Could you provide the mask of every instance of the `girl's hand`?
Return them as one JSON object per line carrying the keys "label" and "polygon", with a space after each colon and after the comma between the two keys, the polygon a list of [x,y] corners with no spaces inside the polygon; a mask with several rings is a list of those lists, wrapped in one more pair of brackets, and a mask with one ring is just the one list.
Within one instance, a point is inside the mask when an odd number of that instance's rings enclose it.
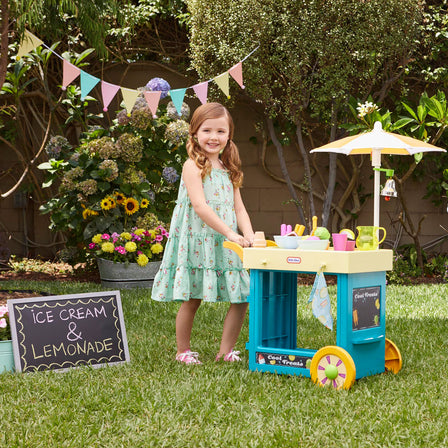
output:
{"label": "girl's hand", "polygon": [[253,244],[254,238],[254,234],[253,232],[248,234],[246,233],[244,234],[244,238],[248,241],[250,246],[254,245]]}
{"label": "girl's hand", "polygon": [[250,247],[251,244],[249,240],[235,232],[231,231],[227,236],[227,239],[232,242],[234,242],[238,244],[243,247]]}

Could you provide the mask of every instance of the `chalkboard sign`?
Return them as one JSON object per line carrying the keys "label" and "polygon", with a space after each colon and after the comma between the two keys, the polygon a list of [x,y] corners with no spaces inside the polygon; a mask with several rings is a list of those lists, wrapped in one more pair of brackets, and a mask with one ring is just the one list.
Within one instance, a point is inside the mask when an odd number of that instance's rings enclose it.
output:
{"label": "chalkboard sign", "polygon": [[49,369],[62,370],[83,365],[98,367],[108,364],[116,364],[130,361],[119,291],[105,292],[7,300],[10,318],[16,371],[29,372],[40,371]]}
{"label": "chalkboard sign", "polygon": [[381,300],[380,296],[381,288],[380,286],[371,287],[353,288],[353,305],[352,309],[353,313],[353,330],[359,330],[368,328],[377,327],[380,325],[380,312]]}

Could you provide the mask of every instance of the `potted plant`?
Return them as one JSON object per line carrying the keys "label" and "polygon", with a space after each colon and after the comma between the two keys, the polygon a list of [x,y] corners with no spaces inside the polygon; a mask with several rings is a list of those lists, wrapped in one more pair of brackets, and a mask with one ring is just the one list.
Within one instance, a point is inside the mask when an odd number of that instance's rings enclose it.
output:
{"label": "potted plant", "polygon": [[0,373],[3,373],[7,371],[14,371],[14,363],[12,343],[11,336],[11,331],[9,319],[9,314],[7,306],[3,305],[0,305]]}
{"label": "potted plant", "polygon": [[[157,117],[153,116],[143,96],[144,90],[162,90],[161,98],[165,97],[170,87],[167,82],[159,78],[154,78],[144,87],[129,115],[125,109],[119,112],[110,128],[92,127],[83,135],[79,145],[73,146],[61,135],[50,139],[46,147],[49,160],[38,167],[48,172],[45,187],[56,185],[58,189],[54,197],[41,206],[41,212],[50,214],[50,229],[63,232],[67,239],[64,260],[73,262],[83,261],[83,257],[93,252],[88,246],[97,235],[113,235],[130,234],[136,229],[152,232],[160,225],[165,228],[164,222],[169,222],[176,199],[182,165],[187,156],[185,144],[188,136],[188,125],[189,107],[184,103],[180,115],[172,103],[160,103]],[[155,252],[143,252],[152,261],[157,258]],[[129,252],[126,258],[128,263],[137,262]],[[115,262],[124,255],[114,251]],[[100,257],[111,261],[110,257]]]}
{"label": "potted plant", "polygon": [[146,287],[152,286],[154,277],[159,268],[166,243],[169,235],[167,230],[161,224],[154,228],[149,230],[137,228],[130,232],[96,234],[88,245],[89,249],[97,257],[100,274],[103,286],[128,288],[137,286]]}

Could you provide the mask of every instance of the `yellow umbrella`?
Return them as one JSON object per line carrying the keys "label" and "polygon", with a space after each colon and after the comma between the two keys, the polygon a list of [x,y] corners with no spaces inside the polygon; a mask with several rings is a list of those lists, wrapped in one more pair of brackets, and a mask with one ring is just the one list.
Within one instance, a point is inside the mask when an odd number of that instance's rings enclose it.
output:
{"label": "yellow umbrella", "polygon": [[[409,137],[384,131],[380,122],[375,122],[373,130],[365,133],[340,139],[320,147],[313,149],[310,153],[319,152],[330,152],[348,155],[361,154],[372,154],[372,167],[377,168],[381,168],[381,154],[411,155],[423,152],[446,152],[446,150],[422,141]],[[380,171],[374,168],[374,225],[379,227],[380,180]]]}

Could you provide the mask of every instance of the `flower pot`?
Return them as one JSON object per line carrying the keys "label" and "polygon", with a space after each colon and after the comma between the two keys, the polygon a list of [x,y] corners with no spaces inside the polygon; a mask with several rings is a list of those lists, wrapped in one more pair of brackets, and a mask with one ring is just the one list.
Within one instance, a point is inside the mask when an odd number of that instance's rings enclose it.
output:
{"label": "flower pot", "polygon": [[8,340],[4,341],[0,341],[0,374],[5,372],[14,371],[14,362],[13,349],[12,340]]}
{"label": "flower pot", "polygon": [[122,289],[123,288],[133,288],[138,287],[145,288],[152,287],[154,278],[160,267],[161,261],[149,262],[146,266],[142,267],[136,263],[115,263],[109,260],[98,258],[97,260],[102,286],[110,288]]}

